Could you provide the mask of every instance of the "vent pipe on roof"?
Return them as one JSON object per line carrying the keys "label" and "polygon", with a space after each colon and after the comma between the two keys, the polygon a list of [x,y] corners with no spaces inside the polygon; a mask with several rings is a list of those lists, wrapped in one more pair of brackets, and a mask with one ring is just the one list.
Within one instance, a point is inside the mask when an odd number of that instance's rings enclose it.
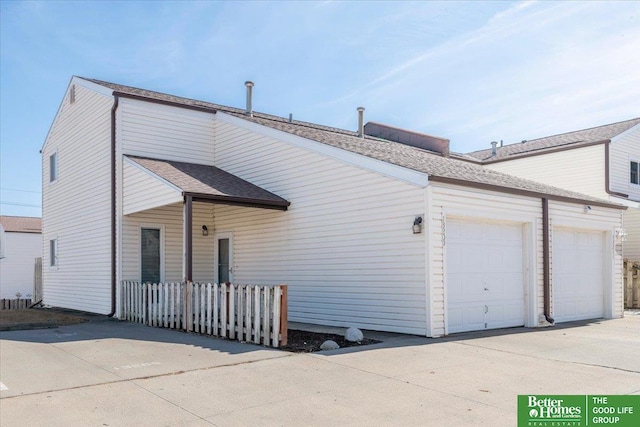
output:
{"label": "vent pipe on roof", "polygon": [[289,115],[289,120],[287,120],[291,123],[293,120],[293,116],[291,112]]}
{"label": "vent pipe on roof", "polygon": [[491,142],[492,150],[492,156],[495,156],[497,153],[497,146],[498,142],[497,141],[493,141]]}
{"label": "vent pipe on roof", "polygon": [[255,84],[251,81],[247,81],[246,80],[245,85],[247,89],[246,94],[246,109],[245,114],[249,116],[253,116],[252,105],[252,89],[254,85]]}
{"label": "vent pipe on roof", "polygon": [[363,107],[359,107],[357,108],[358,114],[358,136],[362,138],[364,138],[364,114],[365,108]]}

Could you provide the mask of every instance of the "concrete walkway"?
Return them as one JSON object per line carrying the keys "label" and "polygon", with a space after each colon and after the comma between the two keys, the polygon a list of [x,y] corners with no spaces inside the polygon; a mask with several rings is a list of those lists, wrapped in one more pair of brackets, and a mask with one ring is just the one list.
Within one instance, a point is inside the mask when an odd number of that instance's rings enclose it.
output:
{"label": "concrete walkway", "polygon": [[0,426],[205,426],[288,425],[292,426],[465,425],[515,426],[517,394],[640,394],[640,315],[623,318],[540,330],[518,329],[488,333],[465,334],[444,339],[431,339],[393,334],[368,335],[385,341],[380,344],[312,354],[293,354],[245,344],[108,320],[50,329],[0,333]]}

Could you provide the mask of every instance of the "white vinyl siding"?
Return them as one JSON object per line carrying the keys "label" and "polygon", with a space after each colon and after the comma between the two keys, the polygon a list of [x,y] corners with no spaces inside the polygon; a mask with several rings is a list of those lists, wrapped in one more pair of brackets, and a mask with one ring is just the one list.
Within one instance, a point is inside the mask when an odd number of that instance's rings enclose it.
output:
{"label": "white vinyl siding", "polygon": [[131,161],[125,160],[123,173],[124,177],[123,204],[123,214],[127,215],[131,213],[142,211],[182,201],[182,195],[180,190],[166,183],[154,176],[150,173],[131,163]]}
{"label": "white vinyl siding", "polygon": [[4,232],[2,238],[2,244],[4,252],[4,258],[0,259],[0,298],[6,298],[11,299],[16,298],[16,293],[19,292],[23,298],[33,293],[34,270],[35,258],[42,256],[42,235],[37,233]]}
{"label": "white vinyl siding", "polygon": [[[110,216],[111,184],[110,165],[110,115],[113,99],[76,85],[76,102],[71,106],[67,101],[61,105],[43,148],[42,157],[43,199],[43,262],[44,304],[105,314],[110,312],[111,296]],[[49,242],[53,239],[58,239],[58,269],[50,268]],[[59,173],[55,185],[48,185],[51,172],[49,158],[55,151]]]}
{"label": "white vinyl siding", "polygon": [[221,206],[215,206],[215,226],[218,231],[233,231],[234,282],[241,283],[273,284],[284,283],[289,285],[289,318],[293,321],[421,334],[425,335],[425,257],[424,234],[413,234],[412,227],[415,216],[424,213],[424,188],[386,177],[298,147],[247,131],[232,125],[216,121],[215,165],[291,201],[289,210],[284,212]]}
{"label": "white vinyl siding", "polygon": [[609,199],[605,189],[605,169],[604,144],[596,145],[517,159],[493,163],[486,165],[487,168],[545,184],[601,198]]}
{"label": "white vinyl siding", "polygon": [[214,114],[124,98],[121,98],[119,104],[119,122],[121,126],[119,133],[122,153],[154,158],[210,165],[214,164],[213,154],[214,150],[214,135],[213,120]]}
{"label": "white vinyl siding", "polygon": [[629,200],[640,201],[640,185],[634,184],[630,182],[630,161],[640,161],[640,125],[635,126],[624,133],[613,139],[610,145],[610,153],[611,191],[629,195]]}
{"label": "white vinyl siding", "polygon": [[634,261],[640,262],[640,209],[630,208],[624,212],[624,229],[627,234],[623,250],[624,258]]}

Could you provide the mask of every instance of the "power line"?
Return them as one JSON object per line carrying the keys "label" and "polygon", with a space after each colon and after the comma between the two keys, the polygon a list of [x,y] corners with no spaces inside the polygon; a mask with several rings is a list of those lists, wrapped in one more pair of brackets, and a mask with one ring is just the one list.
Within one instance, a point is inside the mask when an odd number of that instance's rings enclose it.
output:
{"label": "power line", "polygon": [[40,194],[41,192],[42,191],[25,190],[15,189],[3,187],[0,187],[0,190],[14,191],[18,192],[22,192],[35,193]]}
{"label": "power line", "polygon": [[25,207],[33,207],[40,208],[41,206],[42,205],[28,204],[23,203],[5,202],[0,202],[0,205],[22,206]]}

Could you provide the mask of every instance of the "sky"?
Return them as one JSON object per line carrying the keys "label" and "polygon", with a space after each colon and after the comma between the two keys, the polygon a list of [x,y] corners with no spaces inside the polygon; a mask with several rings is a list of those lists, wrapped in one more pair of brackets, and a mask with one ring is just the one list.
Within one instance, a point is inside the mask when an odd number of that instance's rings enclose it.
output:
{"label": "sky", "polygon": [[353,130],[357,128],[357,106],[365,106],[365,119],[451,139],[451,151],[467,152],[491,147],[489,142],[503,140],[505,144],[640,117],[640,1],[500,2],[266,1],[155,1],[27,2],[0,0],[0,215],[41,216],[41,148],[72,75],[87,77],[243,108],[245,101],[245,80],[255,81],[253,107],[257,111]]}

